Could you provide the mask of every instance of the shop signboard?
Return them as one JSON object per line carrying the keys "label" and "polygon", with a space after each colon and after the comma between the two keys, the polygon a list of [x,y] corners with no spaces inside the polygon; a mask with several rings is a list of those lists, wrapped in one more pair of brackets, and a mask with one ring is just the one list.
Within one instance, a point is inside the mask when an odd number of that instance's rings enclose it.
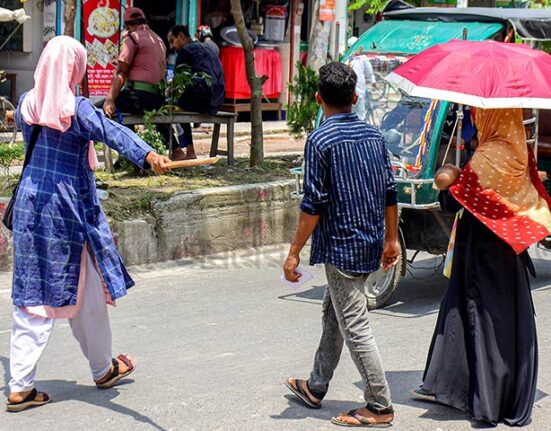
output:
{"label": "shop signboard", "polygon": [[106,96],[110,90],[112,78],[119,50],[120,30],[120,16],[121,4],[120,0],[83,0],[82,8],[85,44],[88,55],[88,63],[87,72],[89,96]]}
{"label": "shop signboard", "polygon": [[320,14],[319,12],[320,17],[320,21],[335,21],[336,17],[335,0],[320,0]]}

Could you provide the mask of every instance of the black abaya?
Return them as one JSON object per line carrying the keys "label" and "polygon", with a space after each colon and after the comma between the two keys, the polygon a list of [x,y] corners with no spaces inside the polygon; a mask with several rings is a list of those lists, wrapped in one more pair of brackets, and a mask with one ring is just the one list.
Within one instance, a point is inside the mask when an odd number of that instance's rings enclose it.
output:
{"label": "black abaya", "polygon": [[[458,222],[451,277],[447,291],[442,302],[425,369],[422,388],[435,396],[437,401],[470,413],[474,419],[494,424],[504,422],[510,425],[521,426],[529,424],[536,390],[538,364],[536,326],[527,268],[534,269],[527,252],[517,256],[510,246],[505,243],[468,211],[464,210],[462,218]],[[461,207],[447,192],[441,194],[441,202],[444,209],[455,211]]]}

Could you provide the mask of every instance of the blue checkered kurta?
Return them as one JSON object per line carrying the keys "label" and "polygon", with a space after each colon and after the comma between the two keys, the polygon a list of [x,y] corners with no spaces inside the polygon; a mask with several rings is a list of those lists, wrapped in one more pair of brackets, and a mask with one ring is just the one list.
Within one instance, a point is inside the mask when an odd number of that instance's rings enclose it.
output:
{"label": "blue checkered kurta", "polygon": [[[24,172],[15,206],[13,236],[14,240],[13,303],[18,306],[46,305],[59,307],[76,303],[81,258],[84,242],[88,243],[94,254],[100,270],[113,299],[121,298],[134,283],[128,274],[114,243],[110,229],[97,197],[94,177],[88,163],[88,144],[90,140],[103,142],[139,166],[144,166],[146,154],[152,149],[128,129],[108,119],[85,98],[77,97],[76,102],[76,113],[71,126],[65,133],[44,127],[41,131],[29,164]],[[18,108],[15,119],[22,130],[25,142],[29,142],[32,130],[22,119]]]}

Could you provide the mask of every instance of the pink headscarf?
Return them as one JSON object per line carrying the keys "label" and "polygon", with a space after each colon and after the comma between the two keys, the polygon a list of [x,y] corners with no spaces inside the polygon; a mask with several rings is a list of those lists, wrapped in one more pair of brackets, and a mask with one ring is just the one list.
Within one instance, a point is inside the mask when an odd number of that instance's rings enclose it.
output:
{"label": "pink headscarf", "polygon": [[[76,40],[67,36],[57,36],[50,40],[46,46],[40,58],[34,75],[35,87],[28,92],[22,103],[21,112],[24,121],[29,125],[37,124],[64,132],[71,127],[71,119],[75,115],[76,105],[75,95],[76,87],[83,79],[86,71],[87,55],[85,48]],[[93,143],[90,141],[88,152],[89,167],[93,170],[97,168],[98,162]]]}
{"label": "pink headscarf", "polygon": [[34,75],[35,87],[29,91],[22,103],[21,112],[24,121],[30,125],[41,125],[64,132],[71,126],[71,119],[75,114],[76,105],[75,94],[77,84],[81,82],[86,70],[87,56],[85,48],[76,40],[67,36],[56,36],[47,44],[40,58]]}

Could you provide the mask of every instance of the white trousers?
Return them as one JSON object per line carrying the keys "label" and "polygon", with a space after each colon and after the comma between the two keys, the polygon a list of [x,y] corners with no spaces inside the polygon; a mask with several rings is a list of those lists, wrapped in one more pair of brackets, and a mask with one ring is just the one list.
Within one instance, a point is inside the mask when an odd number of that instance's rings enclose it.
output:
{"label": "white trousers", "polygon": [[[77,316],[68,320],[74,337],[78,340],[83,353],[88,360],[94,380],[98,380],[110,370],[112,354],[112,340],[109,319],[103,286],[92,260],[88,254],[83,302]],[[46,347],[56,319],[37,316],[29,313],[15,305],[13,315],[13,323],[11,337],[10,366],[11,378],[9,384],[10,392],[21,392],[33,389],[36,373],[37,364]]]}

